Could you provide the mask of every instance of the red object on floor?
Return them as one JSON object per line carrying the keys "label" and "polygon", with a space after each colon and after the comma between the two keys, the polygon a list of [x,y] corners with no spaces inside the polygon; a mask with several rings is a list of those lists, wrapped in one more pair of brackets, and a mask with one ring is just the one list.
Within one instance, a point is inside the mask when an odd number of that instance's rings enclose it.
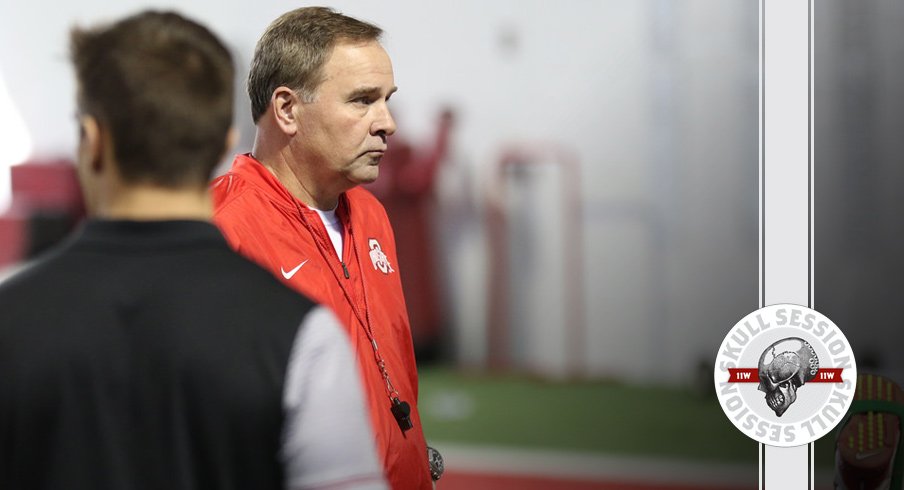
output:
{"label": "red object on floor", "polygon": [[714,486],[658,483],[628,482],[620,481],[586,480],[548,476],[516,475],[508,474],[451,472],[447,471],[437,484],[437,488],[443,490],[743,490],[748,490],[753,487],[749,485],[725,486]]}

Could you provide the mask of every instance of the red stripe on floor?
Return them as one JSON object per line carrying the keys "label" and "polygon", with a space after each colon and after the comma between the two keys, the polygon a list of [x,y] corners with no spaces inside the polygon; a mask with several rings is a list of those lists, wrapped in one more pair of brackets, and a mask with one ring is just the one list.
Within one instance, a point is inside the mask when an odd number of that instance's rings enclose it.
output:
{"label": "red stripe on floor", "polygon": [[452,472],[447,471],[436,487],[442,490],[743,490],[749,490],[750,486],[719,486],[655,483],[646,483],[575,479],[545,476],[533,476],[505,474]]}

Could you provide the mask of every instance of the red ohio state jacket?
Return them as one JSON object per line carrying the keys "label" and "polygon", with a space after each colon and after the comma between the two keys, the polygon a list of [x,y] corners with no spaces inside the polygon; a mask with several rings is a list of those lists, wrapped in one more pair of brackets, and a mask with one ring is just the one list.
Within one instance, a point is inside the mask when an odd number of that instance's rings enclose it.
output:
{"label": "red ohio state jacket", "polygon": [[[319,215],[293,196],[262,164],[249,155],[238,155],[230,171],[216,179],[211,185],[215,207],[214,220],[235,250],[270,271],[284,283],[320,303],[330,306],[347,329],[358,360],[376,439],[387,479],[394,489],[432,489],[426,453],[426,446],[416,405],[418,382],[409,322],[397,266],[395,240],[389,221],[381,204],[367,191],[358,187],[348,191],[340,197],[337,214],[344,227],[343,261],[339,259]],[[400,399],[410,404],[413,428],[403,432],[390,409],[392,405],[386,383],[376,360],[373,347],[367,331],[369,325],[393,385]]]}

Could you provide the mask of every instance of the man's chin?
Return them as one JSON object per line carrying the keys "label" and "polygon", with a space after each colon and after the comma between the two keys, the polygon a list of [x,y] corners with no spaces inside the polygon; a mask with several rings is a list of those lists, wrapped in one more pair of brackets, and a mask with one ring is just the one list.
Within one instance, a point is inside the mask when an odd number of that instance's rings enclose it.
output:
{"label": "man's chin", "polygon": [[363,185],[372,183],[376,181],[379,175],[379,171],[378,167],[374,166],[366,169],[361,169],[362,171],[357,172],[353,175],[351,180],[358,185]]}

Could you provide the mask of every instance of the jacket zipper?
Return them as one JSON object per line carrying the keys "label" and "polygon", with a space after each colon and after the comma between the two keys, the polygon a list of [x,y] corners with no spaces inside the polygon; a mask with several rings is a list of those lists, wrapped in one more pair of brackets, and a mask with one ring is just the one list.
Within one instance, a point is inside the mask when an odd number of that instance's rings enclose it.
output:
{"label": "jacket zipper", "polygon": [[[322,221],[318,215],[317,226],[326,232],[326,239],[319,229],[317,230],[315,240],[318,244],[318,248],[327,250],[327,254],[331,254],[339,260],[343,273],[344,279],[350,279],[350,274],[346,264],[343,260],[339,258],[335,251],[328,233],[325,228],[326,224],[322,222]],[[347,235],[351,235],[350,230]],[[300,208],[298,213],[301,213]],[[343,248],[346,248],[344,243]]]}

